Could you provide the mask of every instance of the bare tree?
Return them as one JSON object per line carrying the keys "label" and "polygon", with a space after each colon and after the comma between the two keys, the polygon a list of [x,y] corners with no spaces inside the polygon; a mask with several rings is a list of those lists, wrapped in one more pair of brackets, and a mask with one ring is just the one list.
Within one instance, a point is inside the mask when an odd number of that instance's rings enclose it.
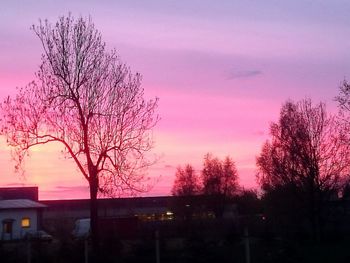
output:
{"label": "bare tree", "polygon": [[145,179],[143,169],[151,164],[144,154],[152,148],[151,130],[158,121],[155,111],[157,107],[157,99],[145,101],[140,74],[132,74],[129,68],[120,61],[115,50],[107,52],[105,45],[91,20],[75,19],[71,15],[61,18],[53,26],[47,20],[32,28],[40,40],[44,51],[41,64],[34,81],[25,87],[20,89],[14,98],[8,97],[1,105],[2,114],[1,127],[1,134],[6,136],[8,144],[14,147],[18,168],[21,164],[25,156],[33,146],[55,142],[62,143],[66,156],[74,160],[78,168],[88,182],[90,190],[91,208],[91,227],[94,246],[98,242],[97,221],[97,195],[99,191],[117,194],[142,190],[142,183]]}
{"label": "bare tree", "polygon": [[350,136],[350,85],[348,81],[344,80],[339,88],[339,95],[335,97],[335,101],[338,102],[339,113],[337,117],[338,117],[338,125],[341,126],[344,132],[344,143],[349,144],[350,144],[350,139],[349,134]]}
{"label": "bare tree", "polygon": [[212,156],[213,155],[209,153],[204,156],[203,170],[202,168],[201,176],[203,188],[202,192],[207,195],[220,195],[221,193],[221,188],[222,176],[223,172],[221,163],[219,159]]}
{"label": "bare tree", "polygon": [[338,103],[340,116],[342,120],[349,124],[350,103],[350,84],[345,79],[339,88],[339,95],[335,97],[335,99]]}
{"label": "bare tree", "polygon": [[189,164],[187,164],[183,169],[180,165],[177,169],[175,176],[176,177],[174,183],[172,190],[172,194],[176,196],[191,196],[199,194],[200,190],[200,186],[199,179],[193,167]]}
{"label": "bare tree", "polygon": [[293,193],[298,196],[299,200],[295,199],[295,202],[301,202],[305,204],[314,228],[314,234],[317,234],[318,220],[320,213],[320,206],[322,201],[329,199],[331,195],[337,194],[341,187],[344,177],[348,176],[349,172],[350,164],[349,146],[344,144],[342,131],[335,121],[334,117],[327,114],[324,103],[320,103],[314,106],[309,98],[296,103],[288,101],[282,107],[279,122],[271,124],[270,129],[271,139],[264,144],[261,154],[257,157],[258,177],[259,182],[265,192],[270,192],[280,188],[288,189],[288,193]]}
{"label": "bare tree", "polygon": [[202,173],[201,173],[203,188],[202,192],[207,195],[220,195],[228,197],[232,197],[236,193],[238,189],[238,174],[236,169],[235,164],[232,159],[228,156],[222,161],[208,153],[205,155]]}
{"label": "bare tree", "polygon": [[[335,101],[338,102],[339,111],[338,118],[338,125],[341,126],[344,133],[343,139],[344,143],[349,145],[350,143],[350,136],[349,138],[350,132],[350,85],[348,81],[344,80],[340,86],[339,89],[339,95],[335,97]],[[349,198],[350,188],[350,178],[348,178],[344,184],[343,193],[342,192],[343,198]]]}
{"label": "bare tree", "polygon": [[234,162],[231,157],[227,156],[226,156],[222,163],[222,168],[223,172],[222,179],[222,190],[221,190],[224,196],[228,196],[231,197],[238,193],[238,174],[235,163]]}

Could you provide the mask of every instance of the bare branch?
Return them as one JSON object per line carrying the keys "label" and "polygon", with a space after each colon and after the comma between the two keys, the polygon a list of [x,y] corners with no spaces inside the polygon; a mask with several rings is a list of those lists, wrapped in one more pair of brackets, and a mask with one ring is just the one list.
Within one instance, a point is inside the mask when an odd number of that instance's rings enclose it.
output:
{"label": "bare branch", "polygon": [[[143,172],[139,175],[133,174],[149,166],[152,162],[143,157],[153,146],[151,131],[158,121],[158,117],[154,114],[157,108],[158,99],[146,101],[143,97],[144,93],[141,83],[141,77],[138,73],[132,74],[130,69],[120,61],[116,51],[107,52],[101,38],[101,34],[96,30],[91,19],[85,20],[81,17],[75,20],[71,15],[65,17],[61,17],[56,24],[52,24],[47,21],[40,21],[38,26],[31,27],[40,40],[43,49],[42,62],[36,75],[36,79],[26,87],[20,89],[15,98],[8,98],[1,105],[3,116],[1,123],[1,134],[6,136],[9,145],[14,146],[19,165],[23,160],[24,153],[36,145],[49,143],[54,141],[62,143],[65,148],[67,156],[73,158],[79,169],[90,184],[96,184],[104,178],[113,177],[114,187],[118,191],[125,188],[138,189],[137,185],[142,184]],[[97,184],[94,188],[101,189]]]}

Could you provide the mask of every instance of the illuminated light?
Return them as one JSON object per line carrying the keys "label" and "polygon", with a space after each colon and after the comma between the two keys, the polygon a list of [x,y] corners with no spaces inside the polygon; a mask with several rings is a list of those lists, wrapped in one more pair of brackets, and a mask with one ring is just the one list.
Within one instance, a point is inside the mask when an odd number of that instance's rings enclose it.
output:
{"label": "illuminated light", "polygon": [[21,223],[22,228],[29,228],[30,226],[30,218],[22,218]]}
{"label": "illuminated light", "polygon": [[166,215],[169,216],[173,215],[173,212],[169,211],[168,212],[167,210]]}
{"label": "illuminated light", "polygon": [[190,204],[187,204],[184,206],[189,207],[190,207]]}

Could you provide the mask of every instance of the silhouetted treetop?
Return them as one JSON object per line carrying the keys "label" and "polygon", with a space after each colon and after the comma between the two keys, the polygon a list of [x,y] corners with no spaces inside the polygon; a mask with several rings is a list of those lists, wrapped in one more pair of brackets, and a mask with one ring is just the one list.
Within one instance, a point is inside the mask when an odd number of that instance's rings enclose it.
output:
{"label": "silhouetted treetop", "polygon": [[224,160],[221,160],[209,153],[204,156],[203,168],[201,171],[200,176],[197,175],[193,167],[188,163],[183,169],[181,166],[177,168],[176,176],[172,190],[172,195],[193,195],[197,194],[214,195],[225,197],[232,197],[237,194],[239,189],[238,180],[238,173],[234,162],[230,156],[226,156]]}
{"label": "silhouetted treetop", "polygon": [[348,163],[349,159],[348,146],[344,145],[342,139],[343,135],[333,116],[328,115],[325,109],[325,105],[322,102],[314,106],[309,99],[307,99],[296,103],[286,102],[282,107],[279,122],[271,124],[270,129],[271,139],[266,142],[263,147],[260,155],[257,159],[257,163],[259,172],[258,178],[263,188],[277,186],[283,184],[294,184],[299,187],[314,187],[325,191],[338,189],[342,176],[346,176],[349,171],[349,167]]}
{"label": "silhouetted treetop", "polygon": [[172,190],[172,194],[178,196],[189,196],[196,195],[200,193],[200,185],[199,178],[194,169],[190,164],[188,164],[183,168],[180,166],[178,167],[175,175],[175,179],[174,184]]}
{"label": "silhouetted treetop", "polygon": [[202,193],[208,195],[214,195],[233,196],[238,189],[238,175],[237,170],[235,164],[232,159],[228,156],[222,161],[208,153],[209,154],[205,154],[203,167],[201,175],[203,188]]}

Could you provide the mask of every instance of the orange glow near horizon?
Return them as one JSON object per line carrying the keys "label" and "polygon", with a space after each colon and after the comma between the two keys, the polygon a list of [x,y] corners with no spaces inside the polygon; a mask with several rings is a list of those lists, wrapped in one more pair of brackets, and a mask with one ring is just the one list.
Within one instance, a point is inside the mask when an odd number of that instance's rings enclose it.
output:
{"label": "orange glow near horizon", "polygon": [[[1,165],[2,182],[2,186],[39,186],[39,199],[71,199],[88,198],[89,193],[88,188],[88,183],[78,170],[73,160],[69,158],[65,158],[61,153],[62,147],[57,143],[51,143],[34,147],[25,161],[24,168],[24,176],[14,173],[14,162],[11,158],[11,151],[10,147],[5,146],[5,142],[1,140],[0,147],[7,149],[2,151],[2,156],[8,156],[6,165]],[[227,155],[232,156],[236,162],[237,167],[241,178],[241,182],[247,187],[255,187],[255,180],[249,176],[254,168],[250,164],[251,162],[249,149],[252,149],[254,142],[247,143],[243,142],[235,142],[219,144],[214,142],[198,148],[196,141],[187,140],[166,134],[156,134],[157,142],[153,152],[159,157],[159,161],[154,165],[148,169],[148,176],[156,183],[150,192],[141,194],[143,196],[169,195],[172,185],[177,166],[187,163],[191,163],[196,169],[198,174],[201,170],[204,154],[208,152],[216,153],[221,152],[217,156],[221,158]],[[232,154],[231,148],[238,150]]]}

